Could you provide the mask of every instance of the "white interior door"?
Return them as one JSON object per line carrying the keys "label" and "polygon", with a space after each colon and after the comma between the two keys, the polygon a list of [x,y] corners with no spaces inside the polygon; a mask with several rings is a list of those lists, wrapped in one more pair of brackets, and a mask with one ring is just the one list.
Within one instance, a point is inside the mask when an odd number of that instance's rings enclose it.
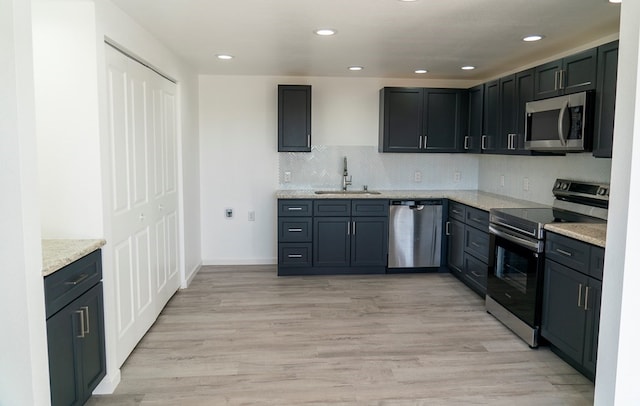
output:
{"label": "white interior door", "polygon": [[111,204],[108,209],[112,232],[110,244],[113,248],[113,274],[115,290],[117,331],[117,358],[120,366],[155,320],[166,303],[179,287],[178,258],[177,172],[176,89],[175,84],[106,44],[110,158],[107,174],[111,195]]}

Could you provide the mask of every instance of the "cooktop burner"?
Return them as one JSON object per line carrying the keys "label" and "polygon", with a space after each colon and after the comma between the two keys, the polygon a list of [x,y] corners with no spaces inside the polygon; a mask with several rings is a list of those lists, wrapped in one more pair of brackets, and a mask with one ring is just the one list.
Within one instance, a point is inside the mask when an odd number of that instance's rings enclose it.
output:
{"label": "cooktop burner", "polygon": [[507,217],[520,219],[521,220],[527,220],[531,222],[542,226],[545,224],[563,222],[571,223],[576,222],[586,222],[593,223],[604,222],[604,220],[569,211],[548,207],[541,207],[539,208],[514,208],[496,209],[495,212],[499,212]]}

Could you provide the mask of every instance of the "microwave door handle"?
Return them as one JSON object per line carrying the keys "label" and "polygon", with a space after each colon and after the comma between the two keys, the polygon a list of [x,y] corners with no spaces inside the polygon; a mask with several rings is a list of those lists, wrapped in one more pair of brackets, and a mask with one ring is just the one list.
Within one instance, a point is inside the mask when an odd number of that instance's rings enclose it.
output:
{"label": "microwave door handle", "polygon": [[558,122],[558,132],[559,138],[563,146],[566,146],[568,135],[570,128],[570,118],[567,112],[569,108],[567,100],[561,108],[559,117]]}

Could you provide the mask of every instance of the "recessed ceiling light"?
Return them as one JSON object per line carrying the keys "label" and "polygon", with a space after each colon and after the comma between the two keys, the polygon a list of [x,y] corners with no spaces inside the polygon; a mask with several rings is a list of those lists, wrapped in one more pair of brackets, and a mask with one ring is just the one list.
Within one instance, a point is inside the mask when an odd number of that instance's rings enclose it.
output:
{"label": "recessed ceiling light", "polygon": [[414,2],[418,0],[400,0],[398,1],[405,2]]}
{"label": "recessed ceiling light", "polygon": [[318,29],[314,31],[314,33],[320,36],[332,36],[332,35],[336,34],[337,31],[333,29],[325,28],[323,29]]}
{"label": "recessed ceiling light", "polygon": [[426,69],[418,69],[414,71],[416,74],[424,74],[428,72]]}
{"label": "recessed ceiling light", "polygon": [[542,35],[535,34],[533,35],[525,36],[522,40],[526,42],[533,42],[538,41],[544,38]]}
{"label": "recessed ceiling light", "polygon": [[361,66],[350,66],[348,69],[351,71],[359,71],[363,70],[363,67]]}
{"label": "recessed ceiling light", "polygon": [[622,0],[609,0],[610,3],[617,3],[615,4],[619,3],[622,3]]}
{"label": "recessed ceiling light", "polygon": [[473,66],[470,66],[471,65],[467,66],[462,66],[461,69],[464,70],[473,70],[477,67]]}
{"label": "recessed ceiling light", "polygon": [[218,54],[215,56],[219,59],[224,60],[228,60],[233,59],[233,56],[228,54]]}

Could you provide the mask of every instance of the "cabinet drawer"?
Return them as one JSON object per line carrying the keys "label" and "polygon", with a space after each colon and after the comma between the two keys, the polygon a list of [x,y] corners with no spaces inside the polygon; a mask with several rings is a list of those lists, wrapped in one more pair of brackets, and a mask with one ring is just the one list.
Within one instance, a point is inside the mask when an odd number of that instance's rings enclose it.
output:
{"label": "cabinet drawer", "polygon": [[604,259],[605,252],[604,248],[599,247],[595,246],[591,246],[590,265],[589,271],[590,276],[602,281],[603,277]]}
{"label": "cabinet drawer", "polygon": [[464,262],[464,276],[466,280],[476,287],[475,288],[481,292],[486,294],[487,279],[488,267],[487,263],[481,261],[470,255],[465,255]]}
{"label": "cabinet drawer", "polygon": [[463,222],[465,221],[466,211],[466,206],[460,203],[455,202],[453,201],[449,201],[449,207],[448,211],[450,220],[452,218]]}
{"label": "cabinet drawer", "polygon": [[389,213],[389,200],[380,200],[362,199],[360,200],[352,200],[351,207],[351,216],[382,216],[386,217]]}
{"label": "cabinet drawer", "polygon": [[313,205],[313,212],[314,216],[351,216],[351,200],[345,199],[321,199],[319,200],[314,200]]}
{"label": "cabinet drawer", "polygon": [[303,218],[288,218],[284,217],[279,219],[278,224],[278,242],[312,242],[312,221],[311,217]]}
{"label": "cabinet drawer", "polygon": [[478,259],[485,262],[488,262],[489,246],[489,234],[481,231],[472,227],[467,226],[465,229],[465,252],[474,255]]}
{"label": "cabinet drawer", "polygon": [[312,200],[285,199],[286,200],[278,200],[278,216],[312,216]]}
{"label": "cabinet drawer", "polygon": [[470,207],[466,208],[465,220],[466,224],[477,228],[486,232],[488,232],[489,218],[489,213],[485,211]]}
{"label": "cabinet drawer", "polygon": [[312,264],[312,243],[283,243],[279,245],[278,262],[278,266],[283,267],[310,267]]}
{"label": "cabinet drawer", "polygon": [[102,272],[101,251],[97,250],[66,266],[52,274],[44,278],[45,303],[46,309],[46,317],[48,318],[54,314],[88,290],[102,279]]}
{"label": "cabinet drawer", "polygon": [[588,273],[590,258],[590,245],[586,243],[552,233],[546,233],[546,245],[545,250],[546,258],[574,269],[586,274]]}

